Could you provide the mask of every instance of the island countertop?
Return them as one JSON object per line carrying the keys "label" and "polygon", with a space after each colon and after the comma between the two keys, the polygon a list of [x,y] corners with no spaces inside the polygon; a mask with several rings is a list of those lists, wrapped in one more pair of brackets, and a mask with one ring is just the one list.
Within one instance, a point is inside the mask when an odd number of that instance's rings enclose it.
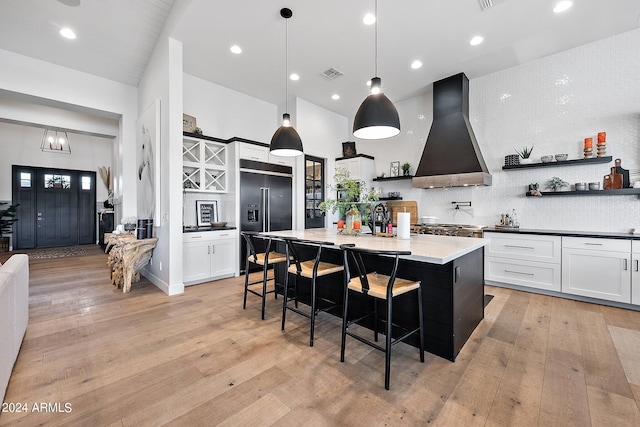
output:
{"label": "island countertop", "polygon": [[381,250],[392,250],[411,251],[411,255],[402,258],[443,265],[460,257],[488,245],[489,239],[419,234],[411,234],[408,240],[386,237],[381,237],[365,234],[354,236],[338,233],[336,229],[320,229],[290,230],[266,232],[260,234],[278,237],[292,237],[300,239],[329,242],[337,246],[351,243],[361,248]]}

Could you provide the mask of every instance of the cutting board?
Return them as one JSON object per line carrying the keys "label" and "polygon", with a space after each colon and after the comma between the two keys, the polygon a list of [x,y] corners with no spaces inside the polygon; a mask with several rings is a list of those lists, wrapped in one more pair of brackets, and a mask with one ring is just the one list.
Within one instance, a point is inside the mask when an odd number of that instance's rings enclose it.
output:
{"label": "cutting board", "polygon": [[397,224],[397,216],[398,212],[406,212],[410,213],[410,220],[411,224],[418,224],[418,210],[416,201],[388,201],[387,206],[388,212],[393,224]]}

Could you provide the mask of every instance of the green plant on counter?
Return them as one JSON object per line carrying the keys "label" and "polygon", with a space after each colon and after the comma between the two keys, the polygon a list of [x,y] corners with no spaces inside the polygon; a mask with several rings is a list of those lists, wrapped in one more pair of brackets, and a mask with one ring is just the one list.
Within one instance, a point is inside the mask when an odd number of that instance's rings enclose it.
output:
{"label": "green plant on counter", "polygon": [[367,189],[366,184],[363,180],[355,179],[351,179],[349,172],[346,168],[337,168],[334,177],[335,185],[327,185],[328,190],[334,193],[340,192],[342,196],[340,199],[328,199],[320,203],[318,207],[322,214],[329,212],[334,213],[338,212],[341,219],[349,209],[356,208],[358,204],[363,205],[360,210],[362,217],[362,223],[367,224],[369,219],[370,211],[370,202],[378,201],[378,197],[373,189]]}
{"label": "green plant on counter", "polygon": [[406,162],[405,162],[401,167],[404,172],[406,173],[410,168],[411,167],[410,163]]}
{"label": "green plant on counter", "polygon": [[546,182],[546,187],[553,190],[554,191],[556,191],[561,188],[569,186],[569,183],[565,181],[558,177],[553,176],[550,180]]}
{"label": "green plant on counter", "polygon": [[528,146],[523,147],[522,150],[514,149],[519,156],[524,159],[528,159],[531,155],[534,147],[533,145],[530,147],[526,147]]}

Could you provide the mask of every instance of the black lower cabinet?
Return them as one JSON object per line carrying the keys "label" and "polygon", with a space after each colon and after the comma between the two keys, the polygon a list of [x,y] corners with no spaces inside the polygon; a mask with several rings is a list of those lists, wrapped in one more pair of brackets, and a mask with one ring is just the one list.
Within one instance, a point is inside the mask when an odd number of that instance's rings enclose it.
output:
{"label": "black lower cabinet", "polygon": [[104,241],[104,234],[112,232],[114,229],[114,212],[101,212],[99,222],[99,233],[98,240],[99,244],[103,250],[107,247]]}
{"label": "black lower cabinet", "polygon": [[[483,249],[478,249],[444,265],[401,259],[398,271],[398,277],[420,281],[422,289],[425,350],[440,357],[453,361],[484,316],[484,276]],[[417,327],[417,306],[414,293],[395,297],[393,305],[393,321],[404,328],[411,329]],[[336,301],[343,301],[343,279],[339,279],[322,278],[326,282],[318,286],[326,298]],[[372,299],[352,292],[349,299],[350,318],[358,317],[358,313],[364,314],[370,312]],[[369,257],[364,263],[375,263],[377,270],[383,273],[390,271],[392,260],[381,257]],[[342,264],[341,251],[329,249],[326,252],[333,252],[326,260]],[[377,328],[379,333],[384,333],[384,322],[374,326],[370,316],[362,325],[370,329]],[[283,284],[284,265],[278,265],[275,269],[278,282]],[[301,282],[300,301],[308,303],[304,285]],[[404,341],[418,348],[419,343],[417,337],[413,336]],[[384,301],[377,301],[379,313],[385,313]],[[341,308],[330,313],[342,317]],[[400,337],[400,330],[394,330],[394,338]]]}

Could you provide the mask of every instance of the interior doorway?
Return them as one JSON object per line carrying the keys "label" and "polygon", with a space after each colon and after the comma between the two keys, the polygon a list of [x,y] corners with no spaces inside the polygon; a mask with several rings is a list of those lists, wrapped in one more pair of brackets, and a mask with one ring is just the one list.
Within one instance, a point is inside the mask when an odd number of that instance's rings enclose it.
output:
{"label": "interior doorway", "polygon": [[324,188],[325,182],[324,172],[325,160],[317,157],[306,155],[305,158],[305,229],[318,228],[325,228],[325,215],[320,212],[319,207],[320,203],[325,200],[325,192]]}
{"label": "interior doorway", "polygon": [[96,244],[96,172],[13,165],[12,170],[12,204],[19,204],[15,215],[19,220],[14,224],[13,243],[14,249],[25,249],[90,244]]}

